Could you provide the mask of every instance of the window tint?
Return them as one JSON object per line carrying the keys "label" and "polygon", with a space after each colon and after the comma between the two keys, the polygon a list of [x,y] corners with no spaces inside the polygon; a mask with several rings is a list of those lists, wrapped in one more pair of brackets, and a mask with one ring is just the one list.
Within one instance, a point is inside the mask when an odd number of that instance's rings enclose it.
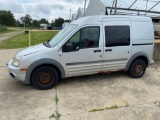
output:
{"label": "window tint", "polygon": [[73,35],[67,43],[69,43],[73,45],[73,51],[78,50],[80,47],[80,31],[77,32],[77,33]]}
{"label": "window tint", "polygon": [[73,51],[76,50],[80,49],[89,48],[99,47],[99,43],[100,31],[100,27],[86,27],[81,29],[77,32],[77,33],[72,36],[67,43],[71,43],[73,46]]}
{"label": "window tint", "polygon": [[81,46],[80,44],[81,48],[88,48],[99,47],[99,43],[100,29],[99,27],[87,27],[82,29],[81,30]]}
{"label": "window tint", "polygon": [[130,44],[130,27],[128,26],[106,26],[105,29],[106,47],[121,46],[129,46]]}

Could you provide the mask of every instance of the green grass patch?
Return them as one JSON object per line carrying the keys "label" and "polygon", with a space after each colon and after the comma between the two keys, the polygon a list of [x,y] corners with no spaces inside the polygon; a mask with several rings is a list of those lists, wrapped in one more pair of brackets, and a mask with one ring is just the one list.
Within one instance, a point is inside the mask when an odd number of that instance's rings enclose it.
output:
{"label": "green grass patch", "polygon": [[14,29],[8,29],[0,31],[0,35],[7,33],[14,32],[16,30]]}
{"label": "green grass patch", "polygon": [[125,106],[122,106],[114,105],[110,107],[100,108],[90,110],[89,112],[94,112],[107,110],[116,109],[124,107],[129,107],[129,103],[127,102]]}
{"label": "green grass patch", "polygon": [[104,108],[99,108],[90,110],[89,112],[94,112],[107,110],[112,109],[116,109],[121,107],[123,106],[114,105],[113,106]]}
{"label": "green grass patch", "polygon": [[92,112],[103,111],[107,109],[104,108],[95,108],[97,109],[93,109],[88,112]]}
{"label": "green grass patch", "polygon": [[59,100],[59,99],[57,95],[56,96],[54,99],[54,100],[56,103],[57,105]]}
{"label": "green grass patch", "polygon": [[[5,40],[1,42],[0,43],[0,49],[8,49],[21,48],[28,47],[29,45],[29,35],[27,34],[21,34],[16,36],[15,36],[7,40]],[[33,45],[37,44],[42,43],[49,40],[59,32],[57,31],[37,31],[39,32],[32,31],[31,34],[31,45]]]}
{"label": "green grass patch", "polygon": [[59,114],[56,110],[55,114],[53,114],[48,118],[53,119],[54,117],[55,120],[59,120],[61,116],[61,114]]}

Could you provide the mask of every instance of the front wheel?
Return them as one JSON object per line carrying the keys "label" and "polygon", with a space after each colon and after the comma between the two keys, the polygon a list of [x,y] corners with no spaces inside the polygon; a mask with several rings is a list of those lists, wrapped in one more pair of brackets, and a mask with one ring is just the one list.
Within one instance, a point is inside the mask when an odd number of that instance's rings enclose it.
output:
{"label": "front wheel", "polygon": [[128,71],[129,75],[133,78],[139,78],[143,76],[146,70],[146,63],[142,60],[135,60],[130,67]]}
{"label": "front wheel", "polygon": [[37,89],[44,90],[50,89],[54,87],[54,85],[55,87],[59,79],[59,76],[56,70],[57,69],[52,68],[54,67],[47,66],[43,66],[38,68],[33,72],[33,73],[31,77],[31,80],[33,84]]}

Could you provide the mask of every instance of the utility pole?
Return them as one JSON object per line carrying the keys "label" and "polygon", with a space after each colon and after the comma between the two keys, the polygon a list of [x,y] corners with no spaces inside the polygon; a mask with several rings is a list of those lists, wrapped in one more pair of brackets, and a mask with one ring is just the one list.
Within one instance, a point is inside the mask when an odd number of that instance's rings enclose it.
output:
{"label": "utility pole", "polygon": [[145,15],[147,15],[147,10],[148,4],[148,0],[146,2],[146,10]]}
{"label": "utility pole", "polygon": [[23,22],[24,24],[24,30],[25,28],[25,22]]}
{"label": "utility pole", "polygon": [[114,15],[116,15],[117,11],[117,0],[115,2],[115,8]]}
{"label": "utility pole", "polygon": [[112,6],[112,8],[110,10],[110,14],[111,16],[112,12],[114,6],[115,0],[114,0]]}
{"label": "utility pole", "polygon": [[71,22],[71,7],[70,9],[70,13],[69,18],[69,22]]}
{"label": "utility pole", "polygon": [[84,7],[84,13],[83,18],[85,16],[85,12],[86,4],[87,0],[85,0]]}

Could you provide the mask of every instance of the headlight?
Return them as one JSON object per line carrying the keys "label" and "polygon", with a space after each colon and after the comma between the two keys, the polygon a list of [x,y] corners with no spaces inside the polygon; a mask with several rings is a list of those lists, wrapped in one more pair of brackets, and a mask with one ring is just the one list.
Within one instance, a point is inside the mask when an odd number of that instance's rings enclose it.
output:
{"label": "headlight", "polygon": [[19,60],[22,58],[20,57],[17,57],[13,58],[13,60],[12,65],[16,66],[17,68],[19,64]]}

